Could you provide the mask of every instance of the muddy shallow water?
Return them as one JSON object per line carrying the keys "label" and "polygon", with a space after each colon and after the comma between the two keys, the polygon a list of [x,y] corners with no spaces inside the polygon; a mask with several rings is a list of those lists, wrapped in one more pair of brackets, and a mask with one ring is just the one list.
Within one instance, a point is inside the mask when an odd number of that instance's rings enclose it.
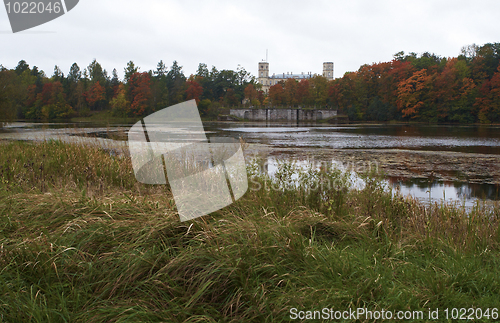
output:
{"label": "muddy shallow water", "polygon": [[404,194],[410,194],[420,199],[428,201],[451,200],[471,205],[477,200],[500,200],[500,127],[400,125],[364,125],[332,126],[275,124],[269,125],[243,124],[229,124],[222,131],[240,136],[250,144],[246,152],[248,156],[260,155],[272,163],[279,159],[294,160],[312,160],[317,162],[334,160],[356,171],[364,172],[371,169],[382,171],[389,185],[400,190]]}
{"label": "muddy shallow water", "polygon": [[[464,201],[469,204],[474,203],[477,199],[500,200],[500,126],[459,126],[399,125],[352,125],[340,126],[309,124],[300,124],[217,122],[204,122],[207,137],[215,136],[241,138],[246,142],[245,151],[247,161],[258,155],[272,165],[278,160],[289,160],[321,162],[326,161],[335,161],[358,171],[365,171],[374,168],[383,172],[389,185],[397,187],[405,194],[410,194],[421,199]],[[19,140],[32,140],[55,139],[84,142],[97,140],[100,144],[112,149],[126,149],[126,133],[131,125],[124,124],[103,126],[98,124],[80,123],[29,123],[18,122],[9,125],[0,131],[0,139]]]}

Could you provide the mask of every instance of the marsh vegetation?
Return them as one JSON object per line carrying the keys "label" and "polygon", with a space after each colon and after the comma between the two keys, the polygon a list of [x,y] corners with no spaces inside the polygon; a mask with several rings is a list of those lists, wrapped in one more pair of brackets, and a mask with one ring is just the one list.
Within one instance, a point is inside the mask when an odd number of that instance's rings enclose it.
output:
{"label": "marsh vegetation", "polygon": [[361,174],[366,184],[363,189],[353,189],[351,178],[335,168],[302,170],[299,185],[287,185],[295,171],[287,162],[280,166],[278,176],[270,177],[255,171],[255,166],[248,166],[251,189],[237,202],[212,214],[187,222],[179,222],[169,185],[152,186],[137,183],[128,156],[114,156],[100,147],[47,141],[43,142],[1,142],[0,163],[0,320],[8,322],[120,322],[131,321],[154,322],[262,322],[289,321],[291,308],[319,310],[325,307],[341,310],[363,307],[373,310],[420,310],[468,307],[495,308],[500,302],[500,283],[498,278],[500,237],[499,226],[500,208],[487,208],[479,202],[469,211],[457,206],[437,203],[427,205],[387,190],[377,174]]}

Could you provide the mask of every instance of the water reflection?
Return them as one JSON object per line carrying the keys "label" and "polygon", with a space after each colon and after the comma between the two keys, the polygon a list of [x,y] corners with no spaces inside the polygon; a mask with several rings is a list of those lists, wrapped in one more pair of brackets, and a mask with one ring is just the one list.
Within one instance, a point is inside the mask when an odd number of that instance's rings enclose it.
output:
{"label": "water reflection", "polygon": [[389,177],[387,180],[390,186],[395,190],[399,190],[402,195],[410,195],[422,201],[429,202],[445,201],[452,202],[459,202],[465,204],[465,206],[473,206],[477,200],[491,200],[496,201],[500,200],[500,186],[493,184],[482,184],[459,182],[448,182],[436,180],[422,179],[416,179]]}
{"label": "water reflection", "polygon": [[[395,195],[396,191],[405,196],[409,195],[425,203],[444,202],[458,203],[463,206],[470,207],[474,206],[476,202],[485,200],[496,201],[500,201],[500,185],[442,181],[434,179],[430,180],[421,178],[401,178],[388,176],[386,180],[387,189],[392,188]],[[271,177],[275,176],[281,164],[285,162],[292,163],[297,170],[290,178],[296,182],[299,178],[298,171],[306,171],[311,168],[315,169],[335,167],[345,171],[350,172],[350,178],[354,188],[358,189],[362,189],[366,186],[364,180],[353,170],[357,169],[351,165],[334,160],[317,161],[319,160],[281,159],[271,156],[263,157],[262,154],[259,158],[250,160],[251,163],[257,163],[260,171]],[[297,181],[294,185],[300,185]]]}

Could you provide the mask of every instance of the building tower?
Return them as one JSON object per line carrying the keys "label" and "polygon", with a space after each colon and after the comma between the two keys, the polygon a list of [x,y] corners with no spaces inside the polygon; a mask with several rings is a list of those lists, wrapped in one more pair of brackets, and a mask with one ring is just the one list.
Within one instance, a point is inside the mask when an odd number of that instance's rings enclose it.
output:
{"label": "building tower", "polygon": [[334,76],[334,63],[332,62],[324,62],[323,65],[323,75],[328,81],[333,80]]}
{"label": "building tower", "polygon": [[258,82],[262,84],[262,88],[266,94],[269,87],[269,63],[264,61],[260,62],[259,61],[258,72]]}

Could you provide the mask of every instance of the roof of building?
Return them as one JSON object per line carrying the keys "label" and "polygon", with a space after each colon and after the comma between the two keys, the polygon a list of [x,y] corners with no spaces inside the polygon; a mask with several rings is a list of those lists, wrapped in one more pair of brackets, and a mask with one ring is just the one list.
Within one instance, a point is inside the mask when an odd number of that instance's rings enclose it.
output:
{"label": "roof of building", "polygon": [[311,78],[315,75],[311,74],[287,74],[284,73],[280,74],[275,74],[269,77],[271,79],[287,79],[291,78],[296,79],[304,79]]}

